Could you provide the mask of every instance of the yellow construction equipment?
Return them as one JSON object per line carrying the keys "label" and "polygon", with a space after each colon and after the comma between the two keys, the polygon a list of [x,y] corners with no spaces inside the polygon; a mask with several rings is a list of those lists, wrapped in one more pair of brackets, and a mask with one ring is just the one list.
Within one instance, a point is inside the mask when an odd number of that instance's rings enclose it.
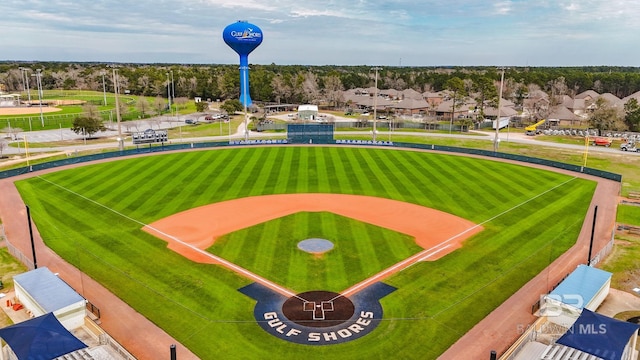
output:
{"label": "yellow construction equipment", "polygon": [[525,134],[531,136],[536,135],[537,131],[537,127],[543,124],[547,120],[543,119],[538,122],[525,128]]}

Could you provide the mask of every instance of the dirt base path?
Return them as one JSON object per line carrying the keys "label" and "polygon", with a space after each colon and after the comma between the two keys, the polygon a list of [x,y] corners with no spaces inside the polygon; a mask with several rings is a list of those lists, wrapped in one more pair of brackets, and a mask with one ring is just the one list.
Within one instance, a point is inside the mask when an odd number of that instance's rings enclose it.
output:
{"label": "dirt base path", "polygon": [[337,194],[314,193],[312,194],[291,194],[259,196],[236,199],[203,206],[178,213],[145,226],[144,230],[167,241],[169,248],[196,262],[220,264],[285,296],[292,297],[293,292],[232,263],[205,251],[220,236],[261,223],[300,212],[317,212],[326,211],[389,229],[412,236],[424,250],[359,283],[344,291],[341,295],[350,296],[372,284],[402,270],[418,261],[435,260],[461,247],[464,240],[482,230],[482,227],[462,218],[437,210],[413,204],[389,199],[366,196]]}

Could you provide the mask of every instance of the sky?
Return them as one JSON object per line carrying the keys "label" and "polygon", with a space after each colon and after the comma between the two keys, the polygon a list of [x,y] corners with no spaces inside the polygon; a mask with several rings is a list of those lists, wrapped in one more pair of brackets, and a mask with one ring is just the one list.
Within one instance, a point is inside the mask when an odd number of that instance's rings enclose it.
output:
{"label": "sky", "polygon": [[134,0],[0,0],[0,60],[145,63],[236,64],[239,56],[223,42],[222,33],[226,26],[242,19],[262,29],[263,43],[248,56],[250,64],[305,65],[445,66],[640,66],[640,0],[280,0]]}

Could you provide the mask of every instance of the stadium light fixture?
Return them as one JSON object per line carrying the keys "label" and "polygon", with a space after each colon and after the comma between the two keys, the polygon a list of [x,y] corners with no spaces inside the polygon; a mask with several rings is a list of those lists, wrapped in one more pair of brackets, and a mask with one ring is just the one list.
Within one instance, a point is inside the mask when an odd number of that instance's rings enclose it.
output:
{"label": "stadium light fixture", "polygon": [[43,129],[44,127],[44,122],[42,104],[42,100],[43,94],[41,78],[42,76],[42,69],[36,69],[36,74],[32,74],[31,76],[35,76],[37,81],[38,93],[39,101],[40,115],[41,125]]}

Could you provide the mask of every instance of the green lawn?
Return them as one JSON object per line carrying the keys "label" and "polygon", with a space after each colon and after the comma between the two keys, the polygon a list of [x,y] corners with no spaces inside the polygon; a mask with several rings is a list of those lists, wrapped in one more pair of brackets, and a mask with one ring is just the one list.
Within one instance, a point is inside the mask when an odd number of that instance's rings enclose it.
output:
{"label": "green lawn", "polygon": [[[18,186],[46,243],[65,259],[98,281],[165,330],[203,359],[326,358],[355,359],[434,359],[473,326],[573,244],[579,233],[595,187],[594,182],[552,172],[474,158],[391,149],[328,147],[247,147],[160,155],[124,160],[61,171],[18,182]],[[408,202],[438,209],[483,224],[485,230],[465,242],[464,247],[435,262],[419,263],[384,281],[399,289],[382,299],[386,318],[372,333],[358,340],[339,345],[315,347],[284,342],[268,334],[253,321],[254,301],[236,290],[251,282],[216,265],[194,264],[166,248],[166,243],[142,231],[141,225],[196,206],[242,197],[298,192],[369,195]],[[332,237],[330,227],[323,228],[317,237]],[[327,279],[326,286],[334,289],[343,286]],[[291,262],[278,271],[286,272],[293,270]],[[288,245],[268,244],[274,248]]]}
{"label": "green lawn", "polygon": [[620,204],[622,205],[618,205],[617,217],[616,221],[619,223],[630,225],[640,226],[640,206],[628,205],[624,205]]}

